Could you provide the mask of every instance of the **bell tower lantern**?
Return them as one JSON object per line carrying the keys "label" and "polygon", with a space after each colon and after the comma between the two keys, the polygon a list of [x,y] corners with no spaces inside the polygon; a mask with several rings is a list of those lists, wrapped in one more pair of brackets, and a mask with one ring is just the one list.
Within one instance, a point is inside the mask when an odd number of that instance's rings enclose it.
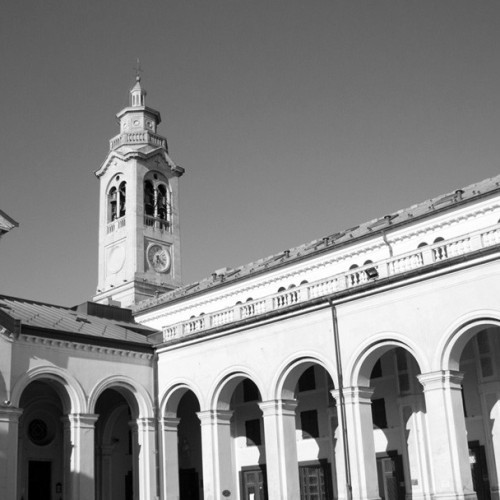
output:
{"label": "bell tower lantern", "polygon": [[129,307],[138,302],[181,285],[181,274],[178,199],[178,179],[185,171],[169,157],[167,139],[156,132],[161,120],[159,112],[146,106],[146,92],[142,87],[139,73],[134,86],[130,91],[130,105],[117,114],[120,129],[120,133],[110,140],[110,150],[101,168],[95,172],[100,182],[99,255],[98,286],[94,301]]}

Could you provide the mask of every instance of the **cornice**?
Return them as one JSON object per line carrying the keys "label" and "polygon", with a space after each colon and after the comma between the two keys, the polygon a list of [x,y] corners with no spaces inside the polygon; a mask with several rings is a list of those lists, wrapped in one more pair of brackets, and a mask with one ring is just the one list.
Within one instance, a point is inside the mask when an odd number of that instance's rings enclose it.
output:
{"label": "cornice", "polygon": [[94,173],[98,178],[105,174],[106,172],[112,164],[113,160],[127,161],[131,159],[135,159],[148,160],[158,155],[165,161],[172,172],[178,176],[180,176],[185,172],[184,168],[176,165],[165,150],[161,147],[157,147],[146,153],[141,151],[130,151],[124,154],[114,151],[110,152],[100,168],[96,171]]}
{"label": "cornice", "polygon": [[148,361],[152,359],[154,353],[139,352],[121,348],[115,348],[95,345],[73,341],[48,338],[25,334],[21,334],[18,340],[28,344],[33,344],[46,347],[91,353],[95,353],[103,355],[114,356],[124,358],[128,358],[148,360]]}

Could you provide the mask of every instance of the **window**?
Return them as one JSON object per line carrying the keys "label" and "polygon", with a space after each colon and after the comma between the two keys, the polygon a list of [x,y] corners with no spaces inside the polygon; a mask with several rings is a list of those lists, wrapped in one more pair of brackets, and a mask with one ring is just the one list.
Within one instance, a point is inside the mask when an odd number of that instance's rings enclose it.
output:
{"label": "window", "polygon": [[382,368],[381,359],[380,357],[375,364],[372,370],[370,378],[378,378],[383,376],[382,372]]}
{"label": "window", "polygon": [[387,428],[387,420],[386,415],[385,402],[383,398],[379,398],[381,399],[376,399],[372,400],[372,419],[374,425],[381,429]]}
{"label": "window", "polygon": [[395,352],[396,358],[396,363],[398,378],[398,382],[399,390],[400,394],[410,393],[410,372],[409,367],[408,354],[405,350],[401,348],[397,348]]}
{"label": "window", "polygon": [[257,401],[261,398],[260,397],[259,391],[256,385],[251,380],[247,379],[245,379],[242,384],[243,386],[243,401],[246,402]]}
{"label": "window", "polygon": [[262,444],[261,440],[261,436],[260,419],[254,419],[245,421],[245,426],[246,446],[258,446]]}
{"label": "window", "polygon": [[144,205],[145,223],[147,226],[164,230],[170,230],[172,221],[171,193],[166,179],[155,173],[152,177],[145,180],[144,185]]}
{"label": "window", "polygon": [[300,413],[300,417],[302,433],[302,438],[305,439],[314,438],[318,438],[319,434],[318,417],[317,410],[308,410]]}
{"label": "window", "polygon": [[108,222],[111,222],[117,219],[125,216],[126,212],[126,182],[124,181],[120,182],[120,176],[116,176],[111,183],[111,186],[108,192]]}
{"label": "window", "polygon": [[488,330],[482,330],[477,334],[476,339],[477,347],[479,358],[481,371],[481,375],[483,378],[490,377],[494,375],[493,361],[492,356],[492,351],[488,334]]}
{"label": "window", "polygon": [[300,377],[298,381],[298,391],[301,392],[308,391],[316,389],[316,384],[314,367],[312,365],[310,368],[306,369]]}

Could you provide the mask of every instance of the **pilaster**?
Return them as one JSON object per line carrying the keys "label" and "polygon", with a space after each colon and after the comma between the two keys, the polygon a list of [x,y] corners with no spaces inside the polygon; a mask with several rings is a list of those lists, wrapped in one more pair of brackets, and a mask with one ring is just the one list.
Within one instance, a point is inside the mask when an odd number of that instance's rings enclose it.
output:
{"label": "pilaster", "polygon": [[17,472],[18,458],[19,419],[23,413],[23,409],[12,407],[0,407],[0,414],[0,498],[17,498],[17,484],[18,476]]}

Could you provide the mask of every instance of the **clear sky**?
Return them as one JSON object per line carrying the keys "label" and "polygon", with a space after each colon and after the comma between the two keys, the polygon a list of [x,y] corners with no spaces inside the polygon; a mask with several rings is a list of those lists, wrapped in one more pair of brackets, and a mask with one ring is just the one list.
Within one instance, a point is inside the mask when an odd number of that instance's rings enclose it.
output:
{"label": "clear sky", "polygon": [[306,0],[67,0],[17,0],[3,3],[0,21],[0,155],[0,208],[21,224],[0,241],[0,293],[72,306],[93,297],[97,283],[98,182],[93,173],[107,157],[108,140],[119,132],[114,115],[127,104],[137,56],[141,61],[148,105],[160,111],[163,119],[159,132],[168,137],[172,159],[187,170],[180,183],[183,274],[185,284],[199,280],[218,268],[238,266],[500,173],[500,2],[475,0]]}

